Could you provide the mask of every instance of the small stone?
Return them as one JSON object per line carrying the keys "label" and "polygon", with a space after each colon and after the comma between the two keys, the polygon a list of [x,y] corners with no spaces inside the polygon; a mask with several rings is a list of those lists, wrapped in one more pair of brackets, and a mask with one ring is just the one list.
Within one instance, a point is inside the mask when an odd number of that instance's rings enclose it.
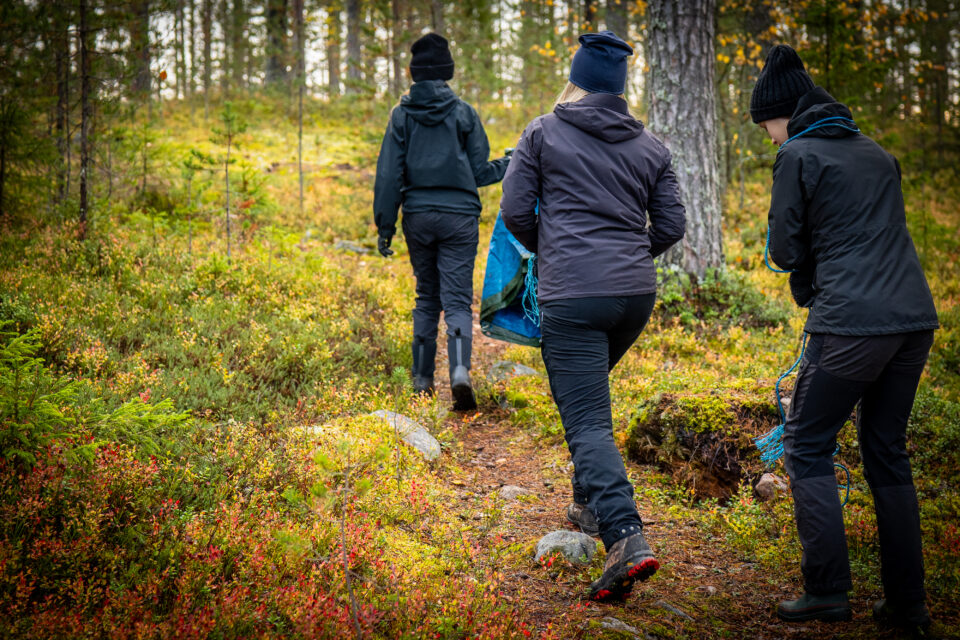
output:
{"label": "small stone", "polygon": [[372,253],[372,249],[348,240],[339,240],[334,244],[334,248],[336,249],[364,255]]}
{"label": "small stone", "polygon": [[536,546],[535,559],[537,563],[547,556],[557,552],[561,553],[571,563],[579,565],[589,565],[596,550],[597,542],[590,536],[583,533],[564,530],[558,530],[547,534],[539,540]]}
{"label": "small stone", "polygon": [[712,596],[716,595],[718,590],[715,586],[710,585],[706,585],[704,588],[705,593],[706,592],[707,596]]}
{"label": "small stone", "polygon": [[780,399],[781,405],[786,413],[790,406],[791,405],[792,399],[791,397],[784,397]]}
{"label": "small stone", "polygon": [[441,450],[440,443],[423,427],[408,417],[386,410],[379,410],[369,414],[385,420],[396,429],[402,440],[422,453],[427,460],[434,460],[440,456]]}
{"label": "small stone", "polygon": [[498,458],[495,462],[496,465],[501,465],[506,463],[508,459],[504,458]]}
{"label": "small stone", "polygon": [[493,384],[507,380],[514,377],[531,375],[538,376],[541,374],[537,371],[529,367],[515,362],[507,361],[499,361],[492,366],[488,372],[487,377],[488,381]]}
{"label": "small stone", "polygon": [[693,620],[693,618],[686,613],[675,606],[663,600],[656,601],[653,606],[664,610],[674,615],[687,620]]}
{"label": "small stone", "polygon": [[600,619],[600,627],[603,629],[619,633],[629,634],[635,638],[639,638],[639,630],[632,626],[616,618],[609,616]]}
{"label": "small stone", "polygon": [[786,492],[788,487],[785,481],[778,476],[772,473],[766,473],[761,476],[755,487],[755,493],[762,499],[768,501],[774,499],[780,493]]}
{"label": "small stone", "polygon": [[518,497],[526,495],[533,495],[533,492],[520,486],[512,485],[505,485],[499,489],[499,496],[505,500],[516,500]]}

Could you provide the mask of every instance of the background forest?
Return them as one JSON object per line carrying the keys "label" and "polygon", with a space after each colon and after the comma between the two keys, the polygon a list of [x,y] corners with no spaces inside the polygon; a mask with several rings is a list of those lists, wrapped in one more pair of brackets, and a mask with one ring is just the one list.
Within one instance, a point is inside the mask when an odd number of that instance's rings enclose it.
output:
{"label": "background forest", "polygon": [[[942,322],[910,423],[910,446],[921,502],[929,599],[938,635],[960,638],[960,188],[960,3],[949,0],[766,1],[321,0],[4,0],[0,5],[0,636],[24,638],[524,638],[885,637],[870,620],[869,604],[881,596],[876,523],[852,424],[845,428],[837,457],[851,472],[845,516],[855,583],[853,623],[786,625],[775,620],[773,605],[800,588],[798,545],[789,493],[763,499],[753,488],[764,469],[750,440],[777,423],[773,383],[797,356],[805,313],[792,305],[785,278],[765,269],[762,255],[774,148],[749,118],[750,91],[771,43],[797,47],[815,81],[851,107],[860,128],[899,158],[909,222]],[[389,111],[408,86],[409,45],[427,29],[448,36],[457,68],[451,87],[478,109],[497,157],[560,93],[580,32],[610,28],[635,45],[627,94],[632,111],[673,149],[691,222],[690,253],[673,252],[661,263],[659,300],[651,324],[611,377],[615,426],[661,571],[624,606],[588,605],[580,596],[602,569],[602,551],[582,566],[559,557],[532,560],[538,538],[561,527],[569,489],[569,459],[538,351],[476,337],[477,413],[452,413],[449,396],[412,398],[408,329],[414,282],[402,240],[391,260],[377,257],[371,204],[375,162]],[[381,408],[409,415],[440,441],[442,455],[431,461],[401,441],[393,425],[368,414]],[[477,293],[501,189],[484,188]]]}

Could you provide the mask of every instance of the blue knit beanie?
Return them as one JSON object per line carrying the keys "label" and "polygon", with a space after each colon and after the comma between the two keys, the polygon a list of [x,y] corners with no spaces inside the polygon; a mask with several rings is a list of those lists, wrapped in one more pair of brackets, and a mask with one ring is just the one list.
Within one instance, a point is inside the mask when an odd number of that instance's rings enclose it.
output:
{"label": "blue knit beanie", "polygon": [[569,81],[575,85],[591,93],[624,94],[627,71],[627,56],[634,54],[630,46],[611,31],[603,31],[598,33],[586,33],[579,37],[580,47],[574,56],[571,66]]}

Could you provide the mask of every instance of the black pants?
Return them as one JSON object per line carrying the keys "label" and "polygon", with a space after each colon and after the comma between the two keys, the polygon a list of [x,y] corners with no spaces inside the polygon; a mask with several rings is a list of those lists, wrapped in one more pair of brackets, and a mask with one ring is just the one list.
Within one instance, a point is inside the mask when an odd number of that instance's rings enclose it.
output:
{"label": "black pants", "polygon": [[844,525],[832,458],[838,433],[859,401],[857,425],[862,461],[875,504],[881,550],[881,576],[887,600],[912,604],[925,598],[918,504],[906,447],[906,427],[922,371],[934,338],[932,330],[897,335],[857,337],[815,334],[809,338],[785,426],[784,447],[786,469],[790,477],[799,536],[803,547],[802,568],[806,591],[817,595],[852,589]]}
{"label": "black pants", "polygon": [[633,488],[627,476],[622,457],[614,442],[608,374],[637,338],[650,317],[655,301],[655,293],[637,296],[582,298],[542,302],[542,356],[548,373],[551,390],[561,417],[569,450],[573,459],[575,500],[586,503],[597,518],[602,539],[607,549],[620,539],[641,528],[642,524],[633,499]]}
{"label": "black pants", "polygon": [[[462,335],[469,342],[472,331],[473,274],[478,242],[478,218],[468,215],[438,212],[405,214],[402,219],[402,226],[416,280],[416,301],[413,313],[413,332],[415,341],[422,340],[436,345],[440,312],[444,312],[448,335]],[[432,357],[419,372],[432,377],[434,371]],[[469,344],[464,362],[469,369]]]}

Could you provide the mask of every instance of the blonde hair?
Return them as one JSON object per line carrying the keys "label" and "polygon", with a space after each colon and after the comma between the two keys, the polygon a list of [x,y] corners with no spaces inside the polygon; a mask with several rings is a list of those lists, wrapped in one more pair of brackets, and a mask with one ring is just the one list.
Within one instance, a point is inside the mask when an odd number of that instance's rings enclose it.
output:
{"label": "blonde hair", "polygon": [[[573,103],[578,101],[591,94],[592,93],[568,81],[566,85],[556,99],[554,107],[566,103]],[[624,94],[619,94],[617,97],[624,98]]]}
{"label": "blonde hair", "polygon": [[589,92],[574,84],[568,81],[566,85],[556,99],[554,107],[555,106],[566,103],[571,103],[576,102],[589,95]]}

